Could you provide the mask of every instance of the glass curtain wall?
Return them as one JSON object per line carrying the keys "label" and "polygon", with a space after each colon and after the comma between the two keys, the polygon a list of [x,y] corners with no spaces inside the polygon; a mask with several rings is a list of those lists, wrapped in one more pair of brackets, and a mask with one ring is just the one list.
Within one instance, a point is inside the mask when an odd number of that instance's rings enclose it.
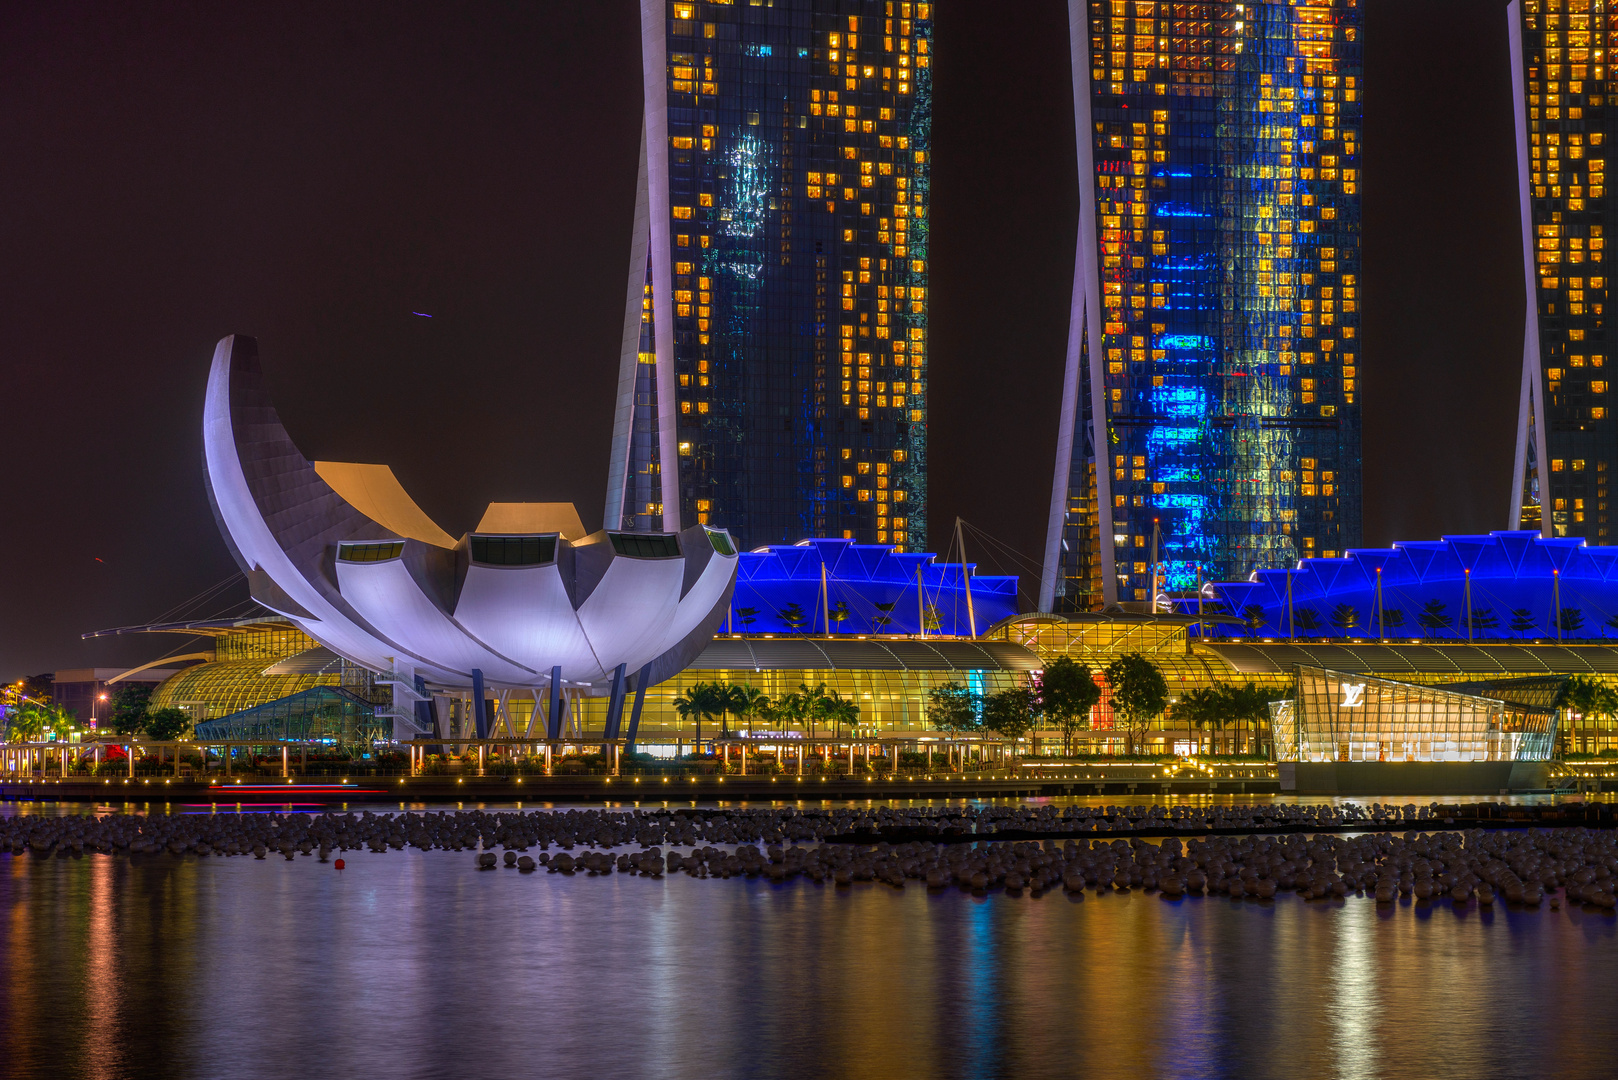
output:
{"label": "glass curtain wall", "polygon": [[[932,4],[892,0],[697,0],[666,4],[666,70],[646,74],[666,82],[668,147],[662,176],[655,163],[648,182],[668,188],[669,277],[674,288],[667,310],[647,294],[642,342],[654,342],[652,308],[670,311],[681,521],[724,525],[747,547],[814,537],[842,537],[912,549],[926,543],[927,355],[931,121]],[[631,527],[663,527],[647,482],[625,500]],[[632,437],[629,476],[655,474],[651,440]],[[663,223],[652,224],[653,258]]]}
{"label": "glass curtain wall", "polygon": [[1517,527],[1604,543],[1610,539],[1608,496],[1618,452],[1618,420],[1609,401],[1611,353],[1604,338],[1603,309],[1609,289],[1604,266],[1605,243],[1618,209],[1605,193],[1605,160],[1614,126],[1606,55],[1618,41],[1618,14],[1604,0],[1522,0],[1512,5],[1514,79],[1525,100],[1517,102],[1520,167],[1531,319],[1518,432]]}
{"label": "glass curtain wall", "polygon": [[1549,760],[1555,725],[1552,716],[1509,710],[1504,701],[1317,668],[1299,667],[1297,699],[1290,716],[1275,715],[1277,760],[1290,761],[1410,761],[1421,762]]}
{"label": "glass curtain wall", "polygon": [[[1360,539],[1359,248],[1362,5],[1351,0],[1186,4],[1092,0],[1081,6],[1088,70],[1075,70],[1089,99],[1091,144],[1079,154],[1096,227],[1085,304],[1099,306],[1098,341],[1085,337],[1084,383],[1075,409],[1068,491],[1056,579],[1057,611],[1097,606],[1091,509],[1102,517],[1100,544],[1111,544],[1116,599],[1143,602],[1155,588],[1185,594],[1210,577],[1239,579],[1258,568],[1289,565],[1302,555],[1337,555]],[[1092,442],[1084,469],[1087,491],[1077,491],[1078,449]],[[1107,485],[1098,490],[1091,468],[1105,470]]]}

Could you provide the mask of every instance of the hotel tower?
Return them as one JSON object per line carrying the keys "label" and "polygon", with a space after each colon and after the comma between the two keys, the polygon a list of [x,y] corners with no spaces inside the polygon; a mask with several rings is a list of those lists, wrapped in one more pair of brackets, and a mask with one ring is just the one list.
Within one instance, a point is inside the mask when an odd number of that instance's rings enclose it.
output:
{"label": "hotel tower", "polygon": [[1537,530],[1547,537],[1583,537],[1592,543],[1609,544],[1609,486],[1618,455],[1618,424],[1608,403],[1612,351],[1603,327],[1603,308],[1609,291],[1604,266],[1605,243],[1618,210],[1605,191],[1605,159],[1613,125],[1607,62],[1609,48],[1618,41],[1618,13],[1605,0],[1518,0],[1508,6],[1515,112],[1526,303],[1524,354],[1509,527]]}
{"label": "hotel tower", "polygon": [[641,0],[645,113],[606,520],[609,527],[664,532],[701,522],[728,528],[747,547],[814,537],[846,537],[915,551],[926,543],[927,356],[932,4],[893,0]]}
{"label": "hotel tower", "polygon": [[1336,557],[1361,541],[1359,262],[1362,7],[1357,0],[1173,3],[1156,0],[1069,0],[1080,193],[1079,235],[1058,452],[1041,594],[1043,610],[1074,611],[1192,591],[1200,580],[1239,580],[1258,569],[1293,565],[1301,556]]}

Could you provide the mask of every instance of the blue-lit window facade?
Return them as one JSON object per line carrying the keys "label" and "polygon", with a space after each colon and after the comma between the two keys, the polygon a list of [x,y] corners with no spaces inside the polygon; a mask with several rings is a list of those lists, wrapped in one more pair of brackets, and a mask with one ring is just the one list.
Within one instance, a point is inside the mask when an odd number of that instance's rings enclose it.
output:
{"label": "blue-lit window facade", "polygon": [[[651,183],[667,183],[674,405],[663,414],[676,428],[681,520],[725,526],[747,547],[824,535],[913,548],[926,542],[926,412],[932,4],[890,0],[699,0],[666,4],[667,177],[652,169]],[[624,527],[661,528],[655,438],[639,438],[631,470],[643,490],[626,491]],[[655,341],[650,273],[644,342]],[[656,378],[648,377],[642,394],[655,395]],[[662,222],[652,223],[654,259]]]}
{"label": "blue-lit window facade", "polygon": [[1531,321],[1518,439],[1516,524],[1556,537],[1582,537],[1599,544],[1610,543],[1608,504],[1612,470],[1618,466],[1618,420],[1611,408],[1612,353],[1603,328],[1603,307],[1609,291],[1604,265],[1605,241],[1613,233],[1615,208],[1605,191],[1605,161],[1613,128],[1606,61],[1608,48],[1618,43],[1618,14],[1598,0],[1523,0],[1514,7],[1513,63],[1522,100],[1517,103],[1520,176],[1531,257],[1526,266]]}
{"label": "blue-lit window facade", "polygon": [[[1160,590],[1186,594],[1202,579],[1238,577],[1305,557],[1337,555],[1360,540],[1359,310],[1360,7],[1353,1],[1187,4],[1090,0],[1087,43],[1090,139],[1088,152],[1095,235],[1087,302],[1100,308],[1085,341],[1057,593],[1062,609],[1091,607],[1103,599],[1147,601],[1155,568]],[[1154,521],[1159,527],[1156,562],[1151,555]]]}

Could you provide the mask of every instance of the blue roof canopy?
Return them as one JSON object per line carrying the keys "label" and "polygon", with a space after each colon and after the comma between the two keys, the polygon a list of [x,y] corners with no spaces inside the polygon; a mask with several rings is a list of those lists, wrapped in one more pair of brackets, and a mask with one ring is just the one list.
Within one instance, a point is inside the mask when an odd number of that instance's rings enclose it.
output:
{"label": "blue roof canopy", "polygon": [[[897,552],[889,546],[859,544],[849,540],[816,539],[741,553],[728,627],[742,633],[861,634],[916,634],[926,622],[925,633],[964,636],[971,632],[963,565],[937,563],[933,554]],[[1018,611],[1018,577],[969,574],[972,612],[979,633]]]}
{"label": "blue roof canopy", "polygon": [[[1246,582],[1211,583],[1206,590],[1220,612],[1248,617],[1255,627],[1206,626],[1203,633],[1221,636],[1321,638],[1419,637],[1443,640],[1468,640],[1485,641],[1528,639],[1596,640],[1618,637],[1618,547],[1592,547],[1577,538],[1544,538],[1531,531],[1498,531],[1483,535],[1447,536],[1437,541],[1396,543],[1391,549],[1349,550],[1342,558],[1303,558],[1294,569],[1257,570]],[[1196,599],[1175,600],[1181,613],[1196,614]],[[1288,626],[1287,595],[1291,583],[1291,622]]]}

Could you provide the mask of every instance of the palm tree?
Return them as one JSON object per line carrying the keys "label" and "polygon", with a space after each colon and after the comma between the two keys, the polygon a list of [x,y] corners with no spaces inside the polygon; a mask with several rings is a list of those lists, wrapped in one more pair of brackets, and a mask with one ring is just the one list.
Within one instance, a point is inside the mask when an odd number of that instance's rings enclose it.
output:
{"label": "palm tree", "polygon": [[780,696],[770,707],[770,716],[783,727],[801,724],[806,714],[806,702],[802,693],[793,692]]}
{"label": "palm tree", "polygon": [[1581,722],[1576,726],[1569,724],[1569,742],[1574,733],[1578,734],[1580,744],[1579,753],[1588,750],[1588,725],[1583,722],[1588,717],[1609,716],[1618,710],[1618,695],[1593,679],[1574,677],[1569,679],[1558,696],[1556,705],[1578,715]]}
{"label": "palm tree", "polygon": [[1235,705],[1232,688],[1221,684],[1210,695],[1207,721],[1213,732],[1210,741],[1212,754],[1220,754],[1220,737],[1235,719]]}
{"label": "palm tree", "polygon": [[715,702],[722,719],[722,736],[729,738],[728,719],[733,713],[739,717],[745,714],[748,703],[748,698],[743,686],[736,684],[722,684],[714,683],[713,687],[715,694]]}
{"label": "palm tree", "polygon": [[845,723],[849,725],[852,733],[857,729],[861,712],[859,705],[853,699],[835,701],[831,707],[829,714],[834,723]]}
{"label": "palm tree", "polygon": [[738,717],[753,717],[768,724],[772,716],[771,701],[762,690],[750,684],[743,684],[735,688],[739,693],[739,704],[735,707]]}
{"label": "palm tree", "polygon": [[701,745],[701,726],[703,716],[711,714],[711,705],[712,697],[708,683],[698,682],[688,687],[684,693],[676,697],[672,704],[678,716],[683,720],[692,720],[695,725],[694,754],[700,755]]}
{"label": "palm tree", "polygon": [[[877,603],[873,605],[878,613],[872,620],[872,630],[879,632],[894,621],[890,614],[896,606],[896,602]],[[1613,624],[1618,627],[1618,621]]]}
{"label": "palm tree", "polygon": [[[838,691],[832,690],[823,694],[819,702],[819,715],[831,723],[834,729],[834,738],[840,737],[840,727],[848,718],[846,707],[854,703],[843,699]],[[854,717],[857,722],[858,707],[854,705]]]}
{"label": "palm tree", "polygon": [[811,740],[816,736],[816,721],[827,718],[826,706],[827,694],[825,682],[821,682],[812,688],[805,684],[800,684],[799,691],[803,699],[803,713],[802,718],[808,720]]}
{"label": "palm tree", "polygon": [[1214,720],[1218,690],[1211,688],[1200,688],[1185,692],[1171,710],[1173,718],[1198,732],[1199,752],[1201,741],[1201,734]]}
{"label": "palm tree", "polygon": [[1618,692],[1604,685],[1603,685],[1598,688],[1593,705],[1593,710],[1596,714],[1609,720],[1618,714]]}
{"label": "palm tree", "polygon": [[46,719],[46,726],[56,737],[58,741],[67,741],[76,727],[76,718],[74,714],[61,705],[53,705],[49,707]]}
{"label": "palm tree", "polygon": [[9,727],[9,736],[12,742],[32,742],[41,740],[46,727],[46,711],[44,707],[35,702],[29,702],[12,715]]}

